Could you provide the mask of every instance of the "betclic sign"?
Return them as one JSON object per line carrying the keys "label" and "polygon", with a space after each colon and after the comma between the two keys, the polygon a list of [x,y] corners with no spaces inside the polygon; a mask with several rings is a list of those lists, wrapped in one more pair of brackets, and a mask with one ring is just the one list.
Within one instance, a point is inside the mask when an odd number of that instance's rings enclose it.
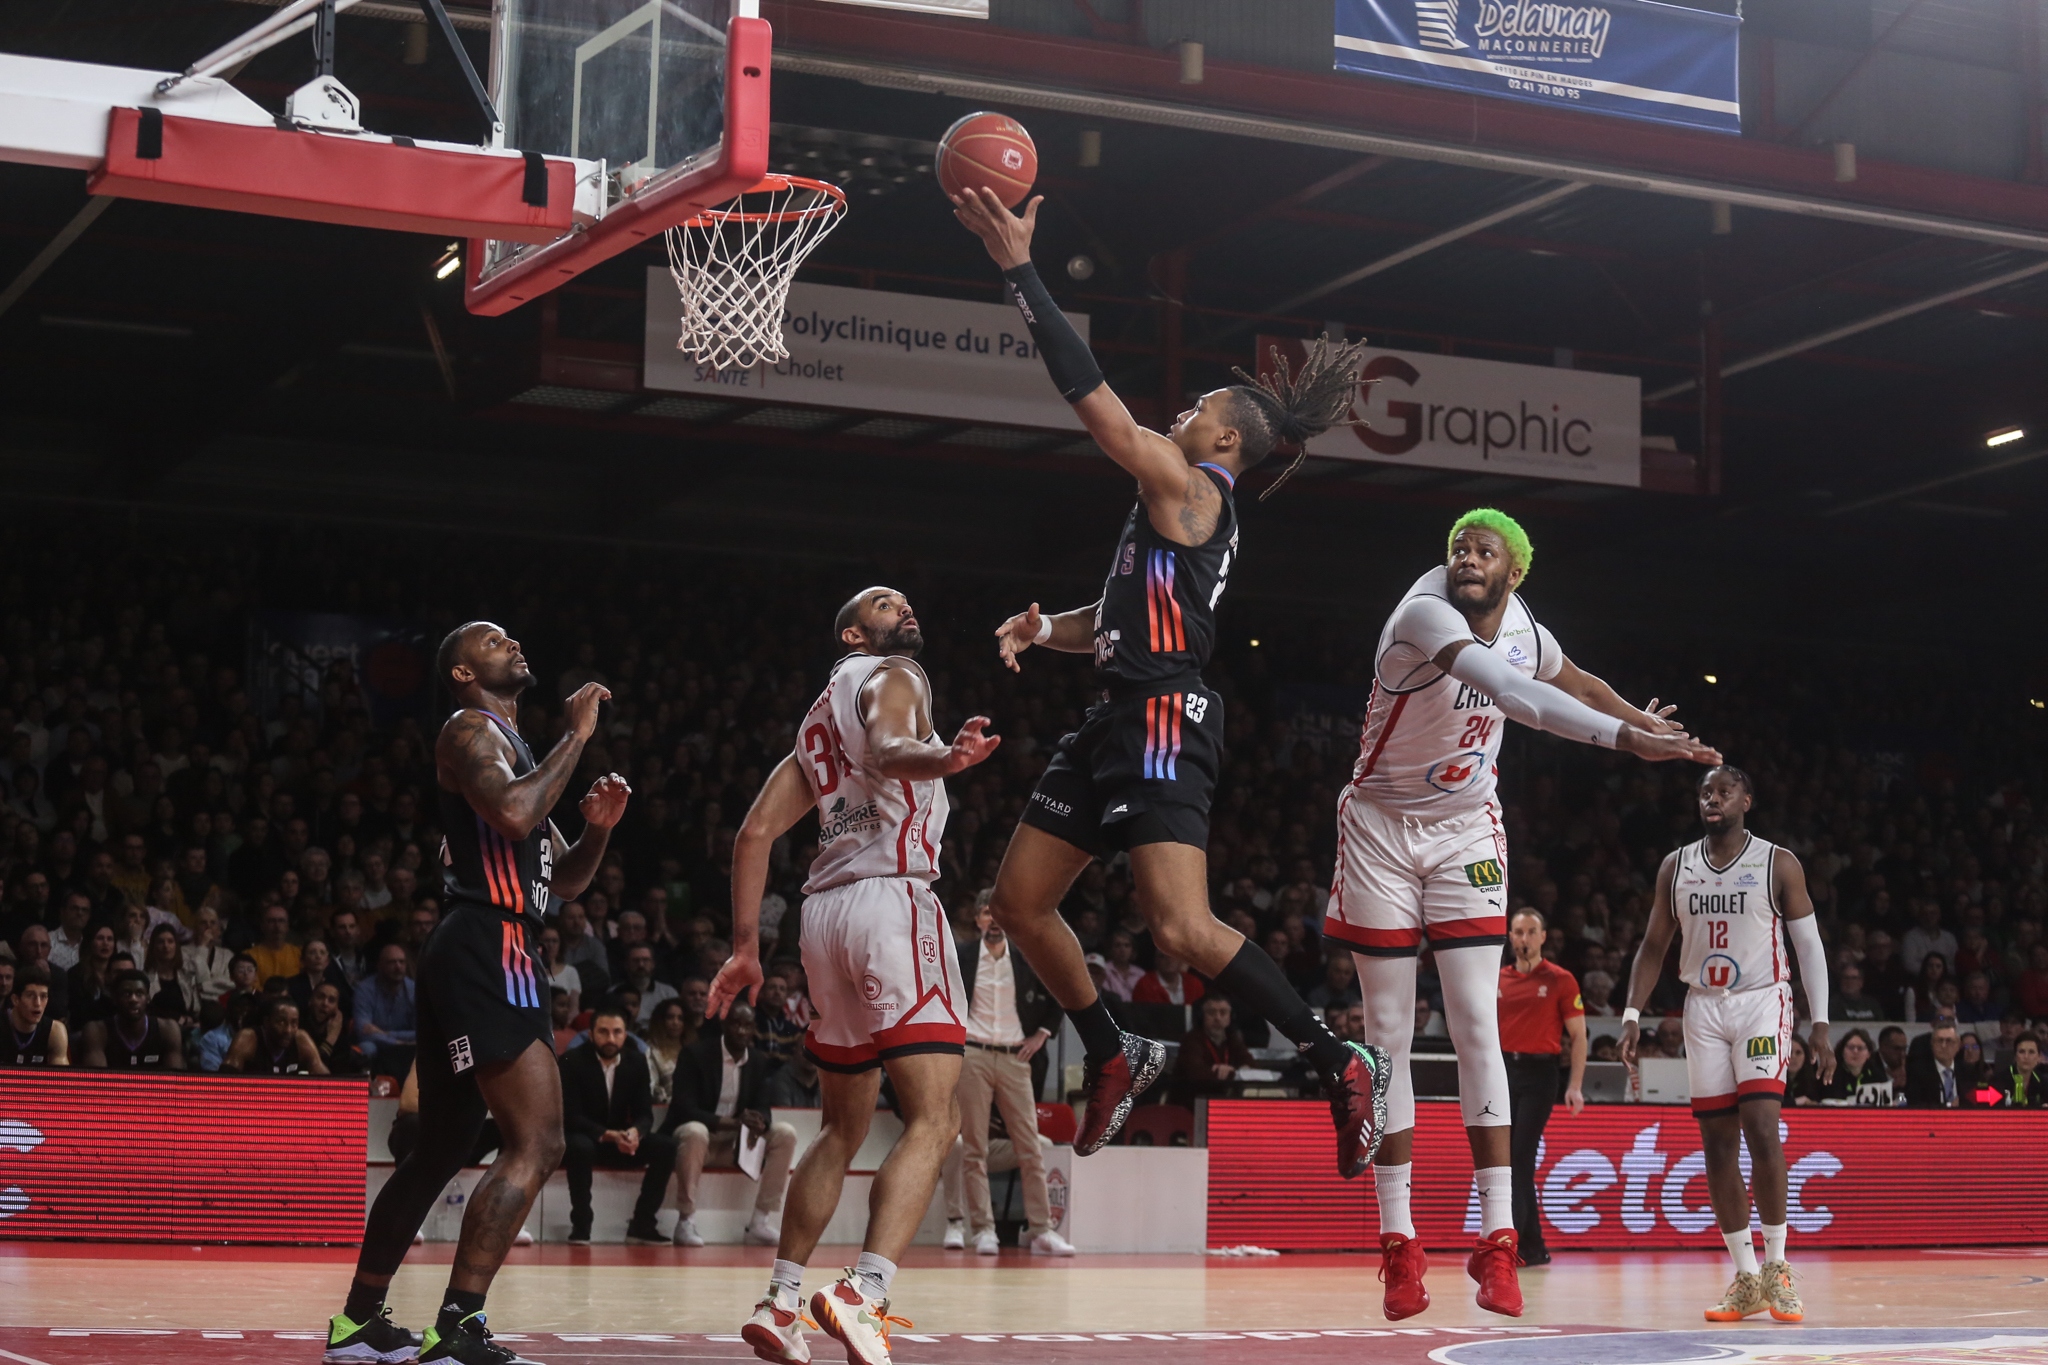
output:
{"label": "betclic sign", "polygon": [[[1361,389],[1350,414],[1359,425],[1336,427],[1309,442],[1310,455],[1512,476],[1637,487],[1641,484],[1641,385],[1637,377],[1413,352],[1375,349],[1366,352]],[[1261,373],[1269,371],[1274,346],[1295,366],[1306,349],[1300,340],[1261,336],[1258,353]]]}

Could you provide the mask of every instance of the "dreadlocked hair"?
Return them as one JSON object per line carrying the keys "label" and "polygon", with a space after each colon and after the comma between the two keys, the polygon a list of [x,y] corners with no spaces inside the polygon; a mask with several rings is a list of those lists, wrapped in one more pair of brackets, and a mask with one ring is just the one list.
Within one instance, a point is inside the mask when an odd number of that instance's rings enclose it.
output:
{"label": "dreadlocked hair", "polygon": [[1290,478],[1306,460],[1306,442],[1334,426],[1354,424],[1348,417],[1360,380],[1367,342],[1334,342],[1322,337],[1310,342],[1299,370],[1293,372],[1277,346],[1269,349],[1271,377],[1255,377],[1234,366],[1233,373],[1244,382],[1231,388],[1236,421],[1250,467],[1281,446],[1293,446],[1296,452],[1291,462],[1259,496],[1262,502]]}

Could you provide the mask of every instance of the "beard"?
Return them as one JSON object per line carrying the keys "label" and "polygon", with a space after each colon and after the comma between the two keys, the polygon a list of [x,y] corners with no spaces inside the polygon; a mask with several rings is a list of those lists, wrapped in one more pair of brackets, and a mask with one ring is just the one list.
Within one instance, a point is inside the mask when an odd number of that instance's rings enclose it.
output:
{"label": "beard", "polygon": [[921,651],[924,641],[921,631],[915,624],[905,624],[884,633],[869,635],[871,645],[880,653],[914,658]]}
{"label": "beard", "polygon": [[1487,615],[1499,607],[1509,590],[1506,574],[1479,587],[1480,596],[1476,600],[1469,595],[1473,589],[1473,585],[1454,585],[1452,595],[1453,602],[1462,611],[1479,615]]}

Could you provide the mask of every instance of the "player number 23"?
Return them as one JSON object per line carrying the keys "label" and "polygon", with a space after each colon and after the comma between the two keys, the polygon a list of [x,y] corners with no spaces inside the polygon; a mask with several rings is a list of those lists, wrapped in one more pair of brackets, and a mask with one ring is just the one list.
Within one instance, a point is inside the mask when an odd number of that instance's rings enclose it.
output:
{"label": "player number 23", "polygon": [[1209,702],[1207,697],[1190,692],[1185,698],[1184,711],[1187,718],[1196,724],[1203,722]]}

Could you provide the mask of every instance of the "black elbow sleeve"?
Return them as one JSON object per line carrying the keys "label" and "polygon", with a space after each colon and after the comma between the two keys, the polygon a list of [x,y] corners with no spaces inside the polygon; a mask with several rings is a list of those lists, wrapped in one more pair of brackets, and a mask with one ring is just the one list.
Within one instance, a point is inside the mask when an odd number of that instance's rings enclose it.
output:
{"label": "black elbow sleeve", "polygon": [[1008,294],[1024,319],[1053,382],[1066,402],[1078,402],[1105,381],[1089,347],[1052,301],[1034,266],[1028,262],[1003,271]]}

